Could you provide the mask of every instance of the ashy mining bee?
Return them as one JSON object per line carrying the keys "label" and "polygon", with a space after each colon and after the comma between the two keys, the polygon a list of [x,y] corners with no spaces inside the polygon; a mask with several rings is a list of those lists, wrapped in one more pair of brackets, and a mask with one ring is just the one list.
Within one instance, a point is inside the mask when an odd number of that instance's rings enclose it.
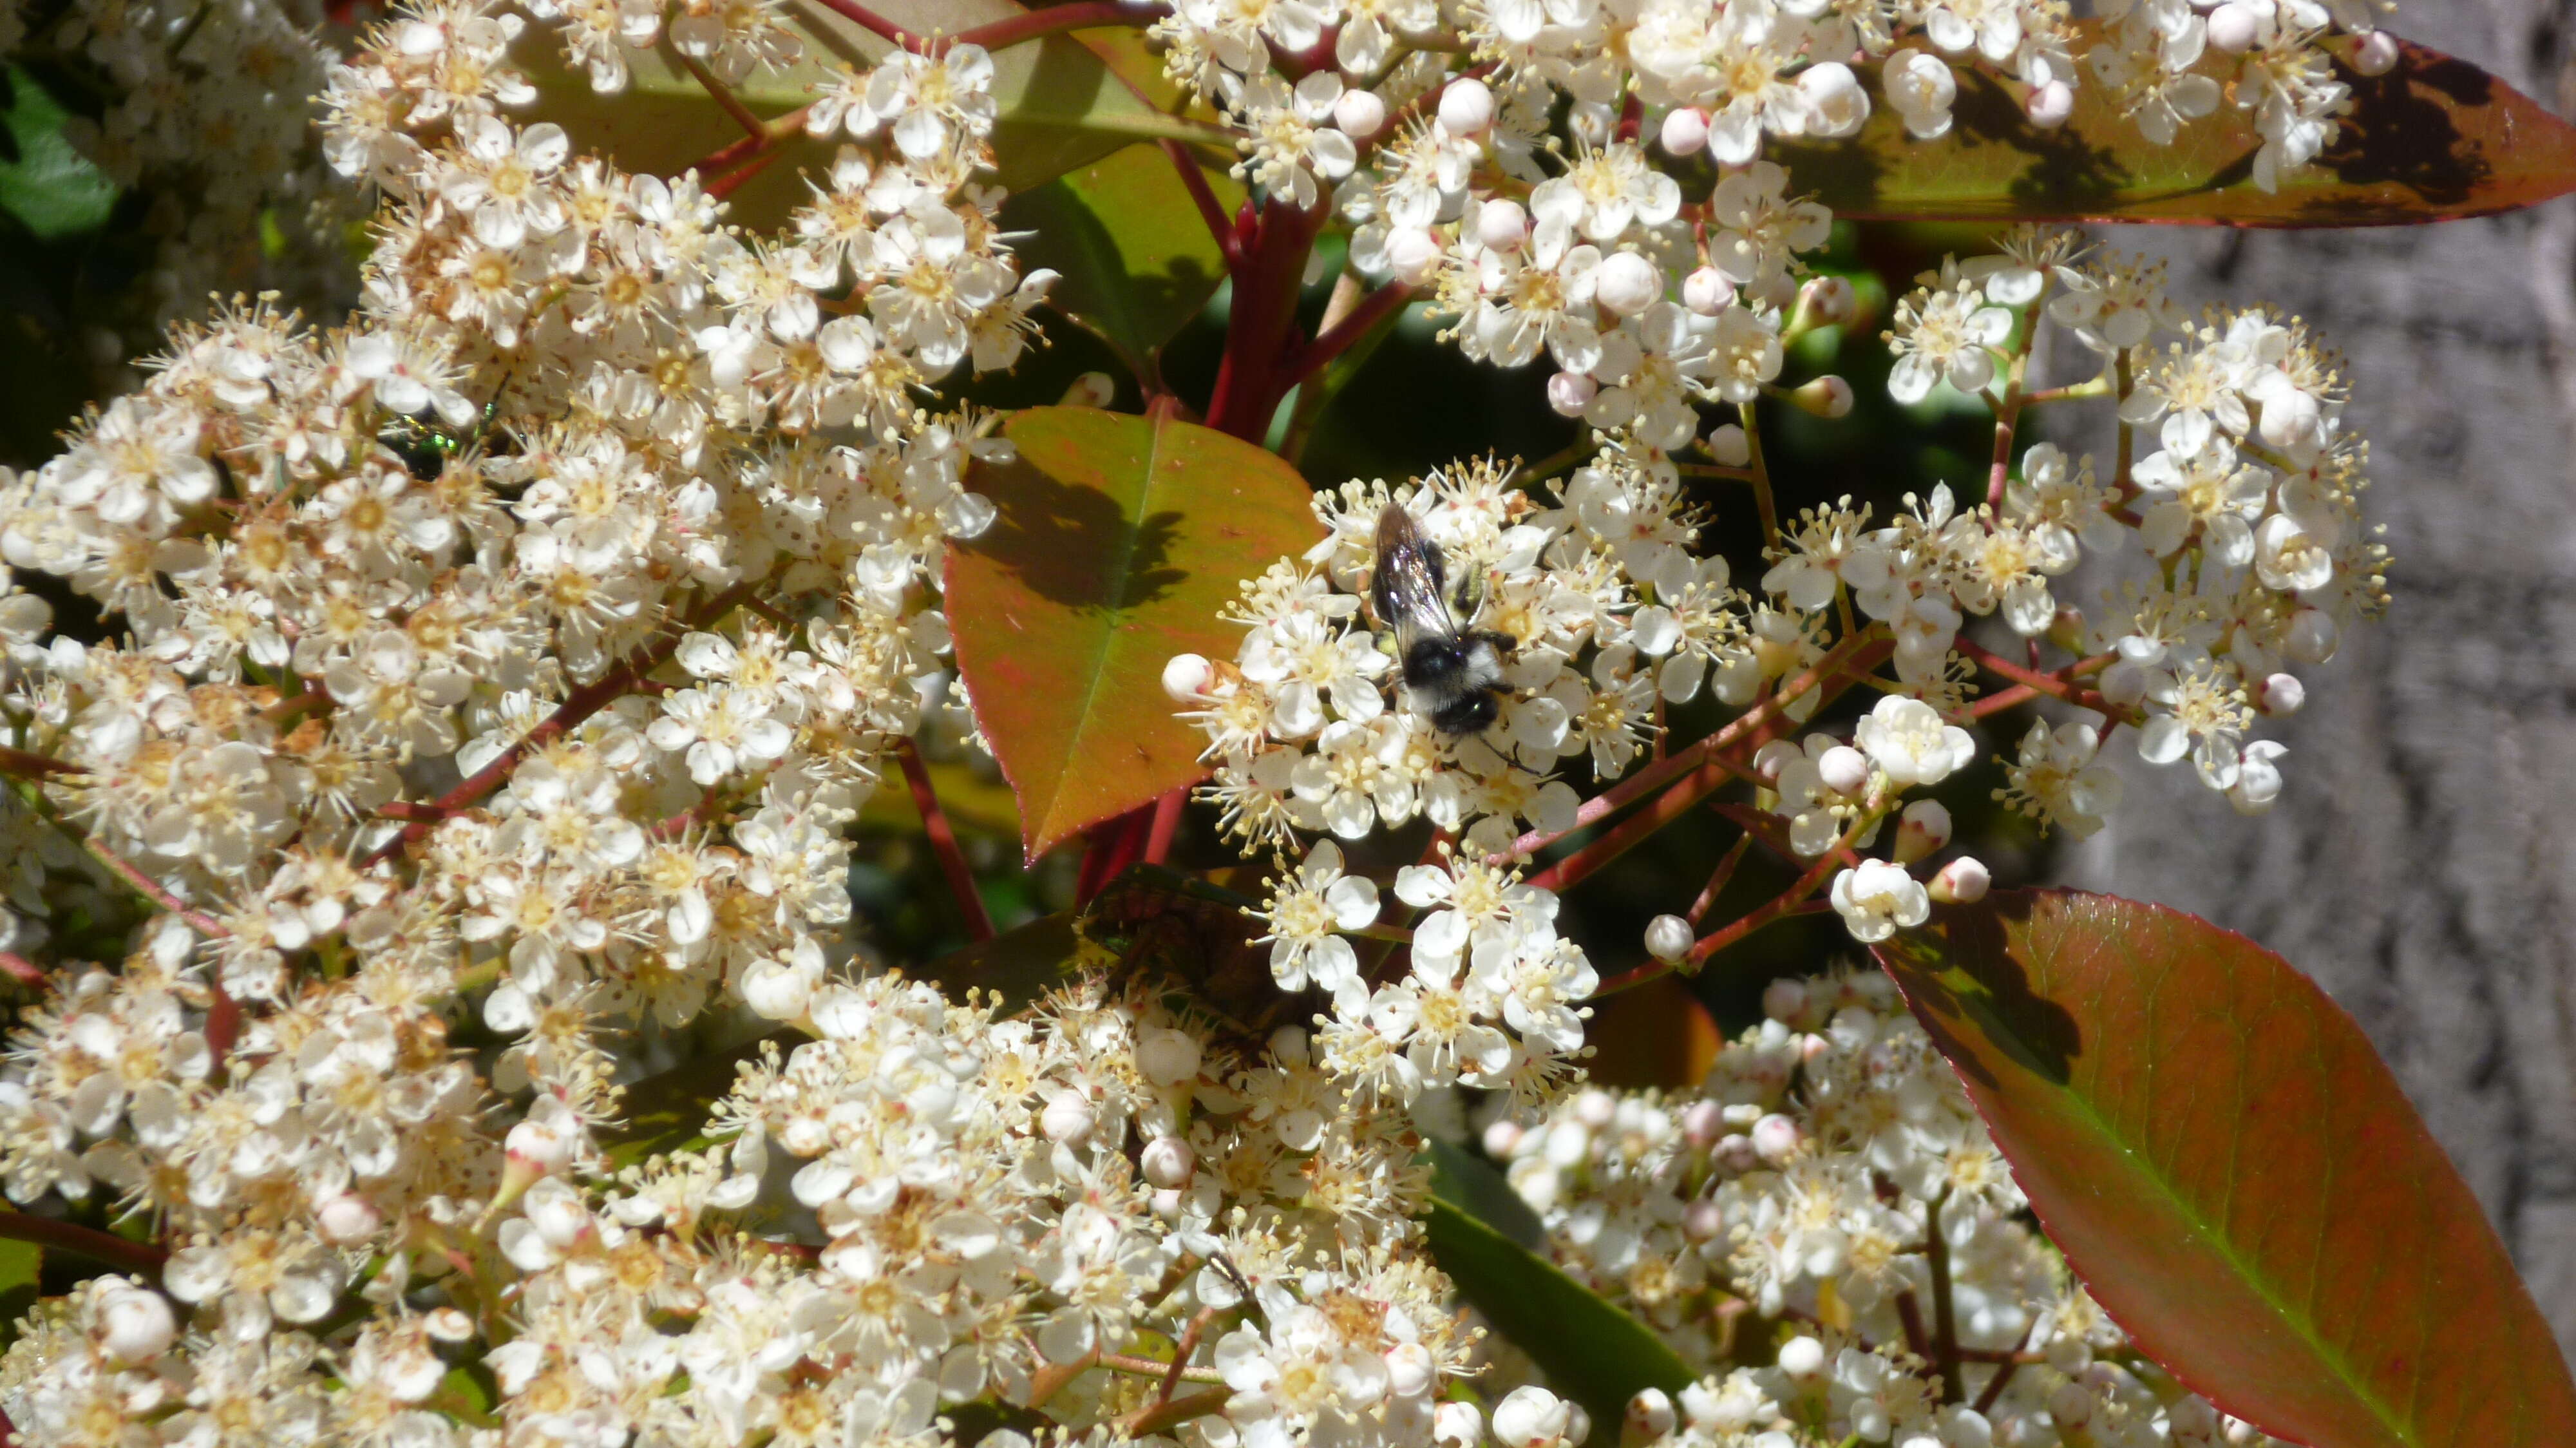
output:
{"label": "ashy mining bee", "polygon": [[1393,631],[1401,674],[1413,709],[1428,716],[1437,728],[1454,736],[1478,733],[1496,720],[1499,696],[1505,692],[1503,661],[1514,642],[1496,632],[1461,628],[1460,618],[1472,621],[1477,611],[1471,579],[1462,578],[1457,595],[1450,594],[1441,548],[1423,535],[1404,506],[1392,503],[1380,514],[1376,528],[1376,562],[1369,593],[1379,621]]}

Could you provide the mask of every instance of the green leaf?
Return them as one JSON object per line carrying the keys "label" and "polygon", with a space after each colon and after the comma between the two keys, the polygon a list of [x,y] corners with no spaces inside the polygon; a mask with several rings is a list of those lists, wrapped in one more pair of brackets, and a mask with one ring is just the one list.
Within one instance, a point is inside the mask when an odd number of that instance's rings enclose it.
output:
{"label": "green leaf", "polygon": [[1544,1223],[1511,1186],[1505,1174],[1476,1152],[1455,1143],[1433,1139],[1426,1152],[1434,1171],[1434,1194],[1520,1246],[1536,1252],[1544,1246]]}
{"label": "green leaf", "polygon": [[49,240],[105,226],[117,195],[116,184],[76,150],[62,132],[68,115],[39,82],[25,70],[11,65],[6,71],[8,109],[0,119],[14,145],[14,157],[0,161],[0,207],[38,237]]}
{"label": "green leaf", "polygon": [[[1051,304],[1104,338],[1142,381],[1155,381],[1155,358],[1167,342],[1202,309],[1227,273],[1224,256],[1170,157],[1157,146],[1128,146],[1102,159],[1074,169],[1041,188],[1013,196],[1001,212],[1004,229],[1034,234],[1016,246],[1023,272],[1049,266],[1062,274],[1048,295]],[[1222,172],[1206,172],[1208,182],[1229,215],[1243,194],[1240,186]]]}
{"label": "green leaf", "polygon": [[[1157,106],[1177,101],[1159,82],[1159,63],[1146,57],[1132,26],[1079,34],[1061,33],[994,52],[996,183],[1016,194],[1144,138],[1232,144],[1203,114],[1172,114]],[[746,137],[744,130],[667,50],[627,53],[633,77],[622,95],[596,96],[584,71],[567,65],[550,33],[538,27],[513,52],[541,94],[524,121],[552,120],[565,128],[577,150],[602,151],[628,171],[673,176]],[[734,94],[757,116],[771,121],[809,103],[813,86],[845,66],[864,71],[891,48],[882,38],[819,6],[798,6],[787,12],[806,52],[795,66],[748,79]],[[798,131],[769,166],[730,196],[731,220],[758,229],[772,228],[812,195],[799,170],[825,168],[841,141],[819,142]],[[895,0],[870,7],[915,34],[952,33],[1024,12],[1006,0]]]}
{"label": "green leaf", "polygon": [[2485,1216],[2353,1021],[2289,963],[2242,937],[2165,908],[2074,892],[2000,892],[1978,906],[1939,910],[1930,925],[1874,948],[1935,1042],[1958,1070],[2043,1224],[2096,1297],[2147,1353],[2222,1408],[2276,1435],[2323,1448],[2505,1448],[2576,1443],[2576,1389],[2545,1324]]}
{"label": "green leaf", "polygon": [[[2354,92],[2337,141],[2316,163],[2284,178],[2277,193],[2265,193],[2252,182],[2252,160],[2260,144],[2249,111],[2224,102],[2213,116],[2188,124],[2170,147],[2147,143],[2109,89],[2087,78],[2068,124],[2045,131],[2025,119],[2019,85],[2008,86],[1979,66],[1960,67],[1953,129],[1933,142],[1914,140],[1884,96],[1875,65],[1862,71],[1876,104],[1859,138],[1772,144],[1767,154],[1841,218],[1904,220],[2096,220],[2193,222],[2276,227],[2405,224],[2481,215],[2524,207],[2576,189],[2576,129],[2474,65],[2408,42],[2392,72],[2372,79],[2337,65],[2338,78]],[[2100,43],[2100,22],[2081,21],[2078,57]],[[2332,46],[2347,58],[2355,42],[2339,37]]]}
{"label": "green leaf", "polygon": [[11,1239],[0,1239],[0,1349],[16,1341],[19,1326],[41,1297],[40,1277],[44,1251],[38,1244]]}
{"label": "green leaf", "polygon": [[1077,912],[1065,911],[1041,917],[941,957],[918,973],[958,1001],[970,990],[981,990],[1001,997],[1003,1016],[1017,1015],[1065,980],[1080,943],[1076,933]]}
{"label": "green leaf", "polygon": [[1435,1261],[1499,1333],[1535,1361],[1555,1390],[1582,1404],[1592,1418],[1594,1443],[1618,1443],[1629,1399],[1649,1386],[1676,1393],[1695,1379],[1680,1357],[1647,1327],[1449,1199],[1436,1195],[1426,1222],[1427,1241]]}
{"label": "green leaf", "polygon": [[1202,735],[1179,717],[1159,681],[1166,662],[1183,651],[1231,659],[1242,631],[1219,617],[1241,585],[1278,560],[1300,554],[1321,537],[1306,484],[1284,460],[1229,435],[1181,421],[1058,407],[1022,410],[1006,425],[1018,462],[976,468],[969,485],[997,505],[998,520],[980,539],[950,550],[945,597],[959,664],[983,731],[1019,801],[1025,849],[1031,861],[1079,831],[1205,777]]}

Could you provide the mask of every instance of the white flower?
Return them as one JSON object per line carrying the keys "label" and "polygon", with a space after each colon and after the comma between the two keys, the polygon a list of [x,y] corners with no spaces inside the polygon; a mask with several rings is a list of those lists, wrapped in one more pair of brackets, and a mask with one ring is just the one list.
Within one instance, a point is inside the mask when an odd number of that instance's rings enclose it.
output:
{"label": "white flower", "polygon": [[1380,907],[1377,885],[1365,877],[1343,875],[1341,850],[1333,841],[1319,841],[1293,875],[1274,881],[1267,909],[1253,913],[1271,927],[1258,941],[1271,944],[1271,968],[1275,981],[1284,990],[1300,990],[1312,986],[1334,993],[1358,987],[1357,953],[1340,932],[1358,931],[1376,923]]}
{"label": "white flower", "polygon": [[1831,887],[1830,899],[1855,940],[1865,944],[1887,939],[1899,929],[1920,925],[1929,918],[1930,900],[1924,886],[1900,866],[1876,859],[1864,859],[1858,866],[1838,872]]}
{"label": "white flower", "polygon": [[1946,723],[1934,708],[1920,700],[1892,694],[1885,697],[1855,725],[1856,743],[1889,779],[1900,787],[1935,784],[1974,760],[1975,740],[1964,728]]}

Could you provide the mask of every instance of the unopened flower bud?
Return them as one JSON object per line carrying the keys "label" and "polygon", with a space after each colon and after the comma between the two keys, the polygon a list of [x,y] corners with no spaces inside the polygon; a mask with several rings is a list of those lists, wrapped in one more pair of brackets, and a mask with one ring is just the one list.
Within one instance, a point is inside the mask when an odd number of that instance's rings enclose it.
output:
{"label": "unopened flower bud", "polygon": [[1801,1335],[1782,1345],[1777,1355],[1776,1364],[1782,1372],[1794,1378],[1812,1378],[1825,1371],[1827,1356],[1823,1345],[1816,1337]]}
{"label": "unopened flower bud", "polygon": [[1696,937],[1690,922],[1678,915],[1662,914],[1655,917],[1647,926],[1644,937],[1645,948],[1653,958],[1666,963],[1677,963],[1686,957]]}
{"label": "unopened flower bud", "polygon": [[2048,1398],[2048,1410],[2058,1429],[2078,1428],[2092,1420],[2097,1406],[2095,1396],[2080,1384],[2069,1382],[2059,1386]]}
{"label": "unopened flower bud", "polygon": [[532,1116],[511,1127],[505,1137],[505,1151],[508,1165],[515,1168],[524,1165],[532,1177],[553,1174],[570,1164],[575,1147],[573,1139],[550,1120]]}
{"label": "unopened flower bud", "polygon": [[1790,1159],[1803,1139],[1803,1131],[1793,1118],[1774,1112],[1766,1115],[1754,1123],[1751,1136],[1755,1151],[1765,1161],[1776,1165]]}
{"label": "unopened flower bud", "polygon": [[1441,257],[1441,245],[1426,229],[1407,227],[1390,232],[1385,244],[1385,258],[1396,279],[1409,285],[1419,284],[1431,274]]}
{"label": "unopened flower bud", "polygon": [[2384,76],[2395,68],[2401,56],[2401,49],[2396,39],[2385,30],[2376,30],[2363,39],[2354,56],[2353,67],[2360,74],[2367,77]]}
{"label": "unopened flower bud", "polygon": [[1660,140],[1665,152],[1676,157],[1686,157],[1697,153],[1705,147],[1709,128],[1707,114],[1693,107],[1679,107],[1668,113],[1660,125]]}
{"label": "unopened flower bud", "polygon": [[1344,90],[1334,103],[1333,116],[1335,125],[1354,140],[1366,140],[1376,135],[1385,125],[1387,108],[1383,99],[1373,90],[1357,87]]}
{"label": "unopened flower bud", "polygon": [[1505,1448],[1559,1448],[1570,1440],[1580,1441],[1572,1431],[1571,1404],[1543,1388],[1527,1385],[1513,1389],[1492,1411],[1491,1426],[1494,1437]]}
{"label": "unopened flower bud", "polygon": [[2206,21],[2206,41],[2211,48],[2227,54],[2242,54],[2256,44],[2259,32],[2259,21],[2254,12],[2239,0],[2229,0],[2211,11]]}
{"label": "unopened flower bud", "polygon": [[1703,1099],[1695,1102],[1682,1113],[1680,1125],[1684,1139],[1692,1146],[1703,1150],[1712,1146],[1724,1133],[1724,1109],[1716,1102]]}
{"label": "unopened flower bud", "polygon": [[1106,372],[1088,371],[1077,376],[1068,386],[1061,400],[1062,405],[1075,407],[1108,408],[1115,399],[1115,382]]}
{"label": "unopened flower bud", "polygon": [[1470,138],[1481,135],[1490,125],[1494,108],[1492,92],[1484,82],[1472,77],[1463,77],[1450,82],[1441,93],[1437,109],[1439,122],[1453,137]]}
{"label": "unopened flower bud", "polygon": [[1983,899],[1991,888],[1991,874],[1982,862],[1971,856],[1962,856],[1945,864],[1929,885],[1927,892],[1934,902],[1942,904],[1973,904]]}
{"label": "unopened flower bud", "polygon": [[1161,1188],[1151,1192],[1149,1196],[1149,1209],[1157,1219],[1168,1225],[1177,1224],[1184,1202],[1184,1195],[1179,1188]]}
{"label": "unopened flower bud", "polygon": [[1148,1183],[1161,1188],[1179,1188],[1189,1181],[1195,1169],[1195,1154],[1189,1143],[1177,1135],[1162,1135],[1146,1143],[1140,1154],[1140,1171]]}
{"label": "unopened flower bud", "polygon": [[1953,824],[1949,811],[1939,801],[1924,799],[1909,804],[1902,813],[1893,853],[1898,864],[1910,864],[1926,858],[1944,848],[1952,837]]}
{"label": "unopened flower bud", "polygon": [[[1725,1210],[1713,1199],[1703,1197],[1695,1199],[1685,1207],[1681,1225],[1686,1237],[1695,1242],[1707,1242],[1717,1239],[1726,1229]],[[1749,1139],[1736,1135],[1725,1140],[1744,1144],[1744,1162],[1731,1168],[1739,1173],[1751,1165]]]}
{"label": "unopened flower bud", "polygon": [[1042,1134],[1050,1141],[1068,1145],[1080,1145],[1089,1138],[1096,1124],[1097,1115],[1088,1099],[1074,1092],[1066,1092],[1055,1097],[1042,1111],[1039,1125]]}
{"label": "unopened flower bud", "polygon": [[2305,691],[2303,682],[2295,675],[2283,672],[2269,675],[2258,684],[2254,701],[2257,708],[2268,717],[2286,717],[2297,713],[2304,703]]}
{"label": "unopened flower bud", "polygon": [[1444,1401],[1433,1410],[1433,1441],[1441,1448],[1479,1448],[1484,1438],[1482,1412],[1475,1403],[1461,1401]]}
{"label": "unopened flower bud", "polygon": [[1595,272],[1595,296],[1601,305],[1618,316],[1634,316],[1662,298],[1662,280],[1658,267],[1642,254],[1630,251],[1617,251],[1604,258]]}
{"label": "unopened flower bud", "polygon": [[1701,316],[1714,316],[1734,304],[1737,294],[1735,284],[1722,273],[1711,267],[1699,267],[1684,279],[1681,297],[1686,308]]}
{"label": "unopened flower bud", "polygon": [[353,1246],[371,1239],[381,1224],[381,1214],[366,1198],[353,1194],[342,1194],[323,1204],[316,1213],[315,1224],[320,1235],[334,1246]]}
{"label": "unopened flower bud", "polygon": [[1712,1164],[1719,1170],[1730,1175],[1740,1175],[1752,1171],[1760,1164],[1761,1158],[1749,1135],[1737,1132],[1721,1139],[1711,1153]]}
{"label": "unopened flower bud", "polygon": [[1857,294],[1851,282],[1842,276],[1820,276],[1811,279],[1802,287],[1797,312],[1791,328],[1801,331],[1818,326],[1837,325],[1851,319],[1857,304]]}
{"label": "unopened flower bud", "polygon": [[139,1365],[157,1359],[170,1348],[176,1333],[176,1320],[169,1302],[158,1293],[141,1287],[119,1285],[104,1292],[99,1300],[100,1346],[112,1358],[124,1364]]}
{"label": "unopened flower bud", "polygon": [[1713,429],[1706,440],[1706,448],[1712,459],[1721,466],[1740,467],[1747,465],[1751,459],[1750,440],[1741,425],[1729,422]]}
{"label": "unopened flower bud", "polygon": [[1524,1136],[1524,1127],[1506,1118],[1498,1118],[1486,1126],[1481,1134],[1481,1143],[1486,1153],[1497,1160],[1509,1160]]}
{"label": "unopened flower bud", "polygon": [[2300,662],[2318,664],[2330,661],[2339,647],[2339,632],[2333,619],[2319,609],[2300,609],[2291,619],[2283,650],[2292,658]]}
{"label": "unopened flower bud", "polygon": [[1764,745],[1756,752],[1752,767],[1757,777],[1767,784],[1776,782],[1787,765],[1803,756],[1801,749],[1793,741],[1775,740]]}
{"label": "unopened flower bud", "polygon": [[1827,374],[1789,391],[1785,396],[1794,405],[1814,416],[1830,419],[1840,418],[1849,414],[1854,404],[1854,391],[1846,380],[1835,374]]}
{"label": "unopened flower bud", "polygon": [[1609,1127],[1616,1118],[1618,1100],[1608,1092],[1595,1089],[1580,1093],[1574,1103],[1574,1117],[1584,1125],[1597,1131]]}
{"label": "unopened flower bud", "polygon": [[1202,1061],[1202,1050],[1198,1040],[1185,1031],[1164,1027],[1146,1027],[1140,1032],[1134,1057],[1139,1071],[1153,1085],[1168,1087],[1193,1079],[1198,1074]]}
{"label": "unopened flower bud", "polygon": [[1624,1448],[1637,1448],[1661,1439],[1671,1433],[1677,1422],[1677,1416],[1671,1397],[1661,1389],[1649,1387],[1635,1394],[1628,1403],[1622,1426],[1621,1442]]}
{"label": "unopened flower bud", "polygon": [[1505,252],[1518,250],[1529,238],[1529,216],[1520,203],[1507,199],[1495,199],[1478,208],[1476,214],[1476,233],[1479,243],[1491,250]]}
{"label": "unopened flower bud", "polygon": [[1546,386],[1546,393],[1551,409],[1562,417],[1581,417],[1597,393],[1597,383],[1587,374],[1561,370],[1550,377]]}
{"label": "unopened flower bud", "polygon": [[2051,80],[2034,88],[2025,102],[2026,115],[2033,124],[2044,129],[2054,129],[2063,125],[2072,117],[2075,98],[2071,85],[2062,80]]}
{"label": "unopened flower bud", "polygon": [[1787,1024],[1796,1021],[1807,1008],[1809,997],[1806,981],[1795,979],[1780,979],[1772,982],[1765,988],[1762,998],[1763,1009],[1768,1018]]}
{"label": "unopened flower bud", "polygon": [[1183,703],[1198,702],[1213,673],[1213,667],[1205,657],[1194,653],[1181,653],[1168,660],[1162,672],[1162,688],[1173,701]]}
{"label": "unopened flower bud", "polygon": [[466,1341],[475,1336],[479,1329],[473,1319],[461,1310],[453,1307],[438,1307],[423,1315],[421,1319],[425,1333],[434,1340],[453,1344]]}
{"label": "unopened flower bud", "polygon": [[1868,757],[1860,750],[1848,745],[1837,745],[1825,751],[1817,762],[1818,778],[1828,788],[1841,795],[1856,796],[1865,790],[1870,780],[1871,766]]}

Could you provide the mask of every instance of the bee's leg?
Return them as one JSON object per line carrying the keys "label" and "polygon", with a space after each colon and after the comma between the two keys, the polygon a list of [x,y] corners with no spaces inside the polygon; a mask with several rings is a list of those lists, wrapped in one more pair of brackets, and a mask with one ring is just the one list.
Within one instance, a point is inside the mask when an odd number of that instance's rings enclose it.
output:
{"label": "bee's leg", "polygon": [[1475,630],[1464,636],[1469,639],[1489,643],[1504,657],[1510,657],[1517,653],[1518,640],[1509,634],[1488,630]]}
{"label": "bee's leg", "polygon": [[1470,568],[1461,574],[1447,599],[1455,618],[1462,622],[1474,619],[1480,611],[1484,593],[1482,569]]}

